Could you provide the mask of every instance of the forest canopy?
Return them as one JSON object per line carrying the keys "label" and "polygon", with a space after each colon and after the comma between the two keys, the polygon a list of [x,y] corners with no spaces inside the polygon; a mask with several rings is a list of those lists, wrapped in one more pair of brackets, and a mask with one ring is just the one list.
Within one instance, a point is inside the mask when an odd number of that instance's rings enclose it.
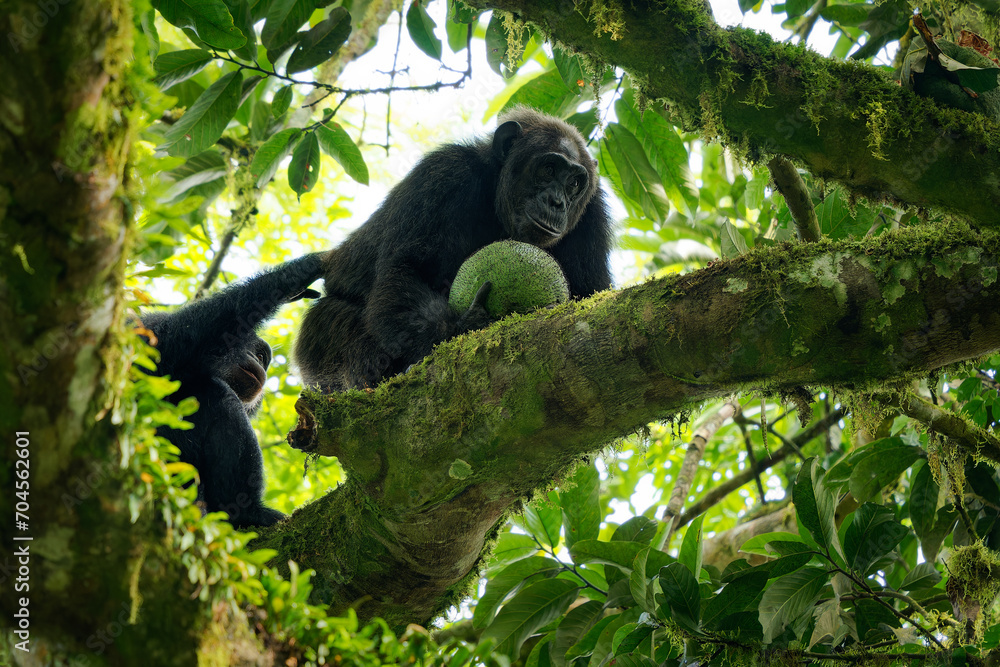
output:
{"label": "forest canopy", "polygon": [[[1000,659],[1000,381],[1000,230],[1000,65],[1000,7],[988,0],[967,3],[833,0],[775,2],[454,0],[110,0],[80,3],[13,1],[0,24],[0,332],[0,421],[14,451],[2,473],[4,563],[0,652],[6,664],[131,665],[632,665],[839,664],[990,665]],[[197,503],[198,473],[163,436],[205,408],[192,399],[171,403],[178,381],[149,374],[161,357],[142,314],[190,305],[277,264],[340,245],[428,150],[491,135],[501,115],[520,104],[556,117],[578,129],[598,167],[615,222],[614,287],[593,297],[510,317],[438,345],[426,359],[376,387],[328,394],[304,389],[290,354],[309,300],[290,302],[259,333],[272,349],[262,408],[251,423],[265,459],[265,504],[291,517],[245,533]]]}

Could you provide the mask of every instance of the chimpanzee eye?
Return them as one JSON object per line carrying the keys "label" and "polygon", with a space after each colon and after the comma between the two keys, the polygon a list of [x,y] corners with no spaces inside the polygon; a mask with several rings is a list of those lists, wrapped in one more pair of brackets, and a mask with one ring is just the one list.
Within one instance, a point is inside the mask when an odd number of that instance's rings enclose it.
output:
{"label": "chimpanzee eye", "polygon": [[570,181],[569,186],[570,191],[574,194],[578,192],[582,188],[583,180],[580,176],[576,176]]}
{"label": "chimpanzee eye", "polygon": [[541,178],[548,180],[554,176],[554,170],[551,164],[546,164],[541,167],[540,172]]}

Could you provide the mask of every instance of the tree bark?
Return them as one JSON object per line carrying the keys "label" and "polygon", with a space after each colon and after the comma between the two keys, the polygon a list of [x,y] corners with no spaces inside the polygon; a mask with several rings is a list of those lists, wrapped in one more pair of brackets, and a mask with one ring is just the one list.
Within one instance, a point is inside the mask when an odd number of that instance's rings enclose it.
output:
{"label": "tree bark", "polygon": [[721,29],[714,21],[706,4],[677,0],[655,3],[634,3],[602,0],[546,2],[527,0],[468,0],[474,8],[504,10],[538,26],[543,34],[601,62],[625,69],[646,97],[665,103],[676,120],[706,139],[717,138],[752,161],[764,161],[773,154],[785,154],[802,163],[814,176],[836,180],[854,192],[881,201],[887,196],[917,207],[937,207],[966,216],[984,226],[996,226],[1000,198],[1000,181],[983,176],[1000,172],[1000,127],[987,117],[943,107],[902,88],[883,71],[857,62],[826,59],[800,46],[774,42],[769,35],[741,28]]}
{"label": "tree bark", "polygon": [[5,467],[0,498],[2,556],[0,610],[4,631],[16,630],[14,656],[41,664],[62,655],[117,664],[194,664],[197,646],[198,604],[190,600],[186,574],[161,547],[164,529],[147,511],[134,518],[128,505],[140,482],[132,469],[122,464],[130,452],[128,416],[133,407],[121,401],[130,355],[121,353],[124,330],[123,275],[131,225],[126,170],[138,106],[128,82],[134,68],[132,5],[128,0],[81,2],[12,0],[0,14],[0,338],[0,430],[12,453],[25,451],[28,457]]}
{"label": "tree bark", "polygon": [[[440,345],[421,365],[369,392],[355,391],[329,396],[307,392],[299,402],[300,424],[289,441],[318,455],[337,456],[349,475],[348,484],[293,516],[290,524],[265,531],[260,544],[317,571],[324,598],[338,611],[364,597],[361,616],[379,615],[394,623],[424,622],[458,598],[470,584],[491,537],[518,503],[561,477],[574,462],[654,420],[667,419],[706,400],[749,389],[775,391],[813,384],[841,391],[878,389],[1000,348],[999,235],[956,226],[947,230],[916,229],[859,242],[800,244],[756,251],[693,274],[667,278],[523,317],[515,317]],[[1000,451],[984,438],[978,454],[1000,462]]]}

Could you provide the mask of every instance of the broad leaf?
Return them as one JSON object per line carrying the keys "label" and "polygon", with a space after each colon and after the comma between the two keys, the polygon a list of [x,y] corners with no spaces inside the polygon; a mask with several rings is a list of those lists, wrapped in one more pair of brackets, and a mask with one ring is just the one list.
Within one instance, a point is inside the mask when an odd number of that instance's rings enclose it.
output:
{"label": "broad leaf", "polygon": [[254,177],[256,186],[261,189],[275,174],[282,160],[290,154],[302,132],[302,129],[290,128],[278,132],[260,147],[255,154],[250,166],[251,175]]}
{"label": "broad leaf", "polygon": [[605,607],[599,602],[591,600],[580,605],[569,611],[559,625],[555,634],[555,640],[552,647],[554,660],[558,664],[565,664],[565,656],[568,650],[579,642],[602,617]]}
{"label": "broad leaf", "polygon": [[505,72],[502,66],[505,61],[507,52],[507,35],[502,25],[502,21],[497,12],[493,12],[485,34],[485,41],[487,62],[493,70],[499,75],[507,77],[510,73]]}
{"label": "broad leaf", "polygon": [[559,579],[550,579],[537,582],[519,592],[512,600],[505,604],[493,622],[482,634],[482,639],[494,639],[497,643],[495,651],[516,658],[524,641],[540,628],[562,615],[577,596],[580,587],[571,581]]}
{"label": "broad leaf", "polygon": [[507,597],[521,589],[529,578],[534,576],[550,578],[555,576],[563,568],[558,562],[550,558],[539,556],[532,556],[512,563],[488,580],[485,591],[478,601],[473,616],[473,628],[484,628],[493,620],[499,607]]}
{"label": "broad leaf", "polygon": [[406,24],[409,35],[418,48],[429,56],[440,61],[443,52],[441,40],[433,33],[436,25],[423,6],[423,0],[413,0],[406,15]]}
{"label": "broad leaf", "polygon": [[275,94],[271,106],[271,110],[272,114],[275,118],[279,118],[286,113],[290,105],[292,97],[292,85],[287,85],[280,88]]}
{"label": "broad leaf", "polygon": [[[559,495],[563,513],[566,546],[572,550],[573,545],[580,540],[596,539],[599,533],[601,517],[599,498],[600,481],[595,465],[580,465],[572,476],[563,484]],[[631,558],[627,564],[631,567]]]}
{"label": "broad leaf", "polygon": [[186,49],[162,54],[155,60],[154,67],[157,75],[153,80],[155,84],[164,90],[193,76],[204,69],[212,59],[212,54],[200,49]]}
{"label": "broad leaf", "polygon": [[738,576],[725,586],[719,594],[710,599],[702,615],[703,624],[710,629],[720,620],[732,614],[754,610],[758,608],[758,599],[763,591],[769,579],[767,572],[752,570]]}
{"label": "broad leaf", "polygon": [[151,5],[170,23],[178,27],[193,30],[202,41],[215,48],[226,50],[238,49],[247,42],[247,38],[235,24],[229,10],[223,0],[153,0]]}
{"label": "broad leaf", "polygon": [[629,541],[649,544],[655,535],[658,527],[657,522],[646,517],[640,515],[631,518],[617,528],[611,537],[611,541]]}
{"label": "broad leaf", "polygon": [[829,578],[829,572],[820,568],[807,568],[788,575],[777,580],[765,591],[759,607],[759,619],[764,632],[764,643],[769,643],[782,632],[788,623],[799,618],[802,614],[809,613]]}
{"label": "broad leaf", "polygon": [[858,461],[850,477],[849,488],[854,498],[860,502],[864,502],[870,499],[883,488],[893,483],[916,461],[926,455],[922,447],[906,445],[896,438],[890,440],[898,440],[898,446],[882,448],[876,456],[868,456]]}
{"label": "broad leaf", "polygon": [[625,195],[639,203],[645,216],[655,221],[664,221],[670,209],[666,194],[658,174],[650,164],[641,144],[631,132],[619,123],[609,123],[606,129],[606,137],[604,142],[617,168]]}
{"label": "broad leaf", "polygon": [[277,49],[290,42],[296,35],[299,28],[307,22],[315,8],[315,0],[274,0],[269,9],[261,35],[261,40],[264,46],[270,51]]}
{"label": "broad leaf", "polygon": [[925,588],[931,588],[937,585],[942,579],[941,575],[933,564],[927,562],[923,562],[916,565],[906,576],[900,585],[900,590],[909,591]]}
{"label": "broad leaf", "polygon": [[686,567],[679,563],[673,563],[659,570],[659,582],[667,608],[661,608],[661,618],[671,618],[685,625],[690,629],[696,631],[699,625],[700,617],[700,593],[697,581]]}
{"label": "broad leaf", "polygon": [[348,176],[356,181],[365,185],[369,185],[369,172],[358,147],[343,128],[338,123],[330,123],[327,125],[318,127],[315,132],[320,142],[322,149],[336,161],[344,169]]}
{"label": "broad leaf", "polygon": [[854,512],[854,520],[847,529],[844,539],[844,549],[847,565],[863,575],[868,574],[870,566],[893,550],[908,532],[906,528],[896,520],[892,511],[885,507],[871,503],[864,503]]}
{"label": "broad leaf", "polygon": [[[824,471],[813,457],[804,463],[793,485],[793,499],[798,519],[807,529],[820,548],[843,557],[843,550],[841,546],[834,521],[836,506],[836,496],[827,486],[823,478]],[[766,633],[767,625],[762,621]]]}
{"label": "broad leaf", "polygon": [[319,178],[320,157],[319,142],[315,132],[309,132],[299,143],[292,152],[292,160],[288,167],[288,186],[300,197],[314,188]]}
{"label": "broad leaf", "polygon": [[331,12],[329,16],[304,34],[289,58],[286,69],[289,74],[305,71],[313,68],[332,58],[348,39],[351,33],[351,18],[349,13],[344,7],[336,7]]}
{"label": "broad leaf", "polygon": [[687,567],[697,580],[700,576],[702,561],[702,527],[704,515],[699,515],[687,528],[683,540],[678,557],[678,561]]}
{"label": "broad leaf", "polygon": [[550,547],[556,547],[559,543],[562,524],[562,516],[560,508],[549,501],[543,499],[526,507],[520,521],[530,534],[537,538],[544,545]]}
{"label": "broad leaf", "polygon": [[164,144],[157,149],[166,150],[171,156],[188,157],[198,154],[212,146],[221,136],[227,125],[238,109],[242,90],[242,72],[236,71],[225,75],[210,86],[185,113],[164,135]]}
{"label": "broad leaf", "polygon": [[530,536],[507,532],[501,534],[493,551],[486,564],[486,576],[490,577],[510,563],[536,554],[539,550],[537,544]]}

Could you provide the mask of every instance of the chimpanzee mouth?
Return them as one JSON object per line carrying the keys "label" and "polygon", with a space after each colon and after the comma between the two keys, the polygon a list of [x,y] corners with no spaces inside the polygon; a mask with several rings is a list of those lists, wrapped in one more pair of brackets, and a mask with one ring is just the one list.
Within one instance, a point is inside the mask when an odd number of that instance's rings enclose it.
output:
{"label": "chimpanzee mouth", "polygon": [[553,237],[560,237],[562,233],[561,230],[547,224],[537,219],[529,217],[534,226],[538,228],[547,234]]}

